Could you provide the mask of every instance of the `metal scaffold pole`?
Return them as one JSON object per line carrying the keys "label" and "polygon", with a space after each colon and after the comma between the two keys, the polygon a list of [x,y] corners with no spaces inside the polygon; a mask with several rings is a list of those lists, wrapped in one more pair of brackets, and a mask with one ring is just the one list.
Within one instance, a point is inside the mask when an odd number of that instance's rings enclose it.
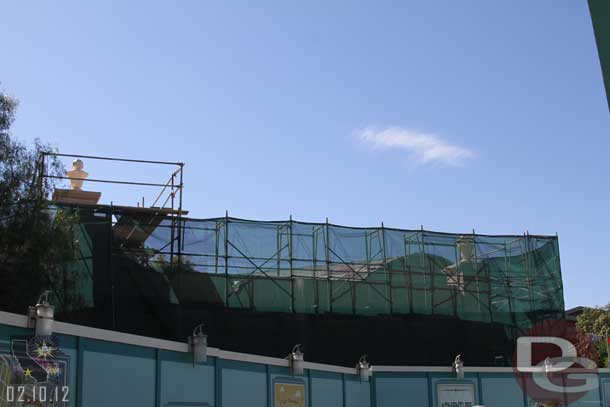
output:
{"label": "metal scaffold pole", "polygon": [[319,313],[320,306],[319,285],[317,273],[317,232],[321,229],[316,229],[316,226],[312,226],[312,282],[314,286],[314,300],[315,314]]}
{"label": "metal scaffold pole", "polygon": [[[170,263],[169,261],[170,270],[173,270],[174,266],[174,246],[176,237],[175,236],[175,218],[172,214],[171,218],[170,237],[171,242],[170,249]],[[171,187],[170,192],[171,201],[171,206],[172,212],[174,209],[174,198],[175,190],[174,184],[175,172],[171,177]]]}
{"label": "metal scaffold pole", "polygon": [[458,251],[457,242],[456,244],[454,240],[454,246],[453,244],[456,269],[455,275],[453,276],[454,280],[455,286],[451,287],[450,293],[454,316],[457,317],[458,313],[458,293],[461,289],[465,293],[466,286],[466,282],[465,278],[464,273],[460,274],[460,255]]}
{"label": "metal scaffold pole", "polygon": [[[493,298],[492,285],[491,270],[489,266],[483,265],[485,271],[486,269],[486,275],[488,291],[488,307],[490,319],[490,322],[494,322],[493,305]],[[477,258],[478,260],[477,243],[475,231],[473,228],[474,255],[476,260]]]}
{"label": "metal scaffold pole", "polygon": [[282,226],[281,224],[276,226],[276,252],[275,250],[276,256],[276,274],[278,278],[281,277],[281,259],[282,237]]}
{"label": "metal scaffold pole", "polygon": [[[365,253],[366,259],[366,275],[370,277],[370,242],[372,239],[370,241],[366,228],[364,231]],[[352,312],[355,316],[356,312],[356,304],[357,306],[355,287],[356,283],[352,281],[351,286],[351,294]],[[355,275],[352,277],[355,278]]]}
{"label": "metal scaffold pole", "polygon": [[530,242],[529,236],[525,232],[524,234],[525,243],[524,260],[526,273],[527,277],[528,295],[529,302],[528,307],[528,311],[531,311],[534,303],[532,288],[532,277],[530,265],[531,261]]}
{"label": "metal scaffold pole", "polygon": [[224,223],[225,228],[224,233],[224,252],[225,274],[225,306],[229,307],[229,284],[228,261],[228,225],[229,227],[228,209],[225,214],[225,225]]}
{"label": "metal scaffold pole", "polygon": [[328,285],[327,290],[329,309],[330,312],[333,312],[332,295],[332,283],[330,267],[329,246],[329,225],[328,218],[326,218],[325,229],[324,234],[325,256],[327,273],[327,277]]}
{"label": "metal scaffold pole", "polygon": [[183,165],[181,162],[180,166],[179,179],[179,186],[178,214],[172,214],[178,217],[178,257],[179,268],[181,265],[181,261],[182,261],[181,257],[184,247],[183,248],[184,242],[184,232],[182,216],[182,203],[183,197],[182,193],[183,189]]}
{"label": "metal scaffold pole", "polygon": [[45,161],[46,153],[42,152],[41,155],[39,165],[40,165],[39,170],[38,181],[37,179],[38,187],[38,203],[40,204],[44,198],[44,187],[45,165]]}
{"label": "metal scaffold pole", "polygon": [[[491,293],[491,289],[490,278],[488,269],[483,266],[479,269],[478,255],[477,248],[477,242],[475,230],[474,228],[472,231],[473,259],[473,265],[477,279],[478,305],[479,310],[480,312],[480,307],[483,303],[480,297],[480,292],[478,283],[479,273],[483,270],[483,277],[487,283],[487,302],[486,306],[489,314],[490,321],[493,321],[492,310]],[[487,275],[485,275],[485,270],[487,270]]]}
{"label": "metal scaffold pole", "polygon": [[387,287],[388,291],[388,296],[390,308],[390,314],[393,314],[393,304],[392,281],[392,270],[388,270],[388,265],[386,252],[386,248],[385,229],[383,221],[381,224],[381,244],[383,264],[383,269],[386,274]]}
{"label": "metal scaffold pole", "polygon": [[[433,266],[432,262],[427,259],[425,249],[426,251],[425,238],[425,232],[422,224],[421,226],[421,232],[422,252],[423,266],[424,275],[428,275],[430,280],[430,306],[431,314],[434,315],[435,313],[435,279]],[[425,266],[427,262],[428,266],[427,271]]]}
{"label": "metal scaffold pole", "polygon": [[111,283],[111,295],[112,329],[116,329],[116,285],[115,281],[116,279],[116,275],[112,262],[113,254],[113,203],[111,202],[109,207],[108,238],[108,271],[110,275]]}
{"label": "metal scaffold pole", "polygon": [[291,286],[291,290],[290,294],[291,300],[291,312],[295,313],[295,292],[294,288],[295,286],[294,282],[293,269],[293,252],[292,254],[293,246],[293,224],[292,213],[289,219],[289,234],[288,249],[289,263],[289,267]]}
{"label": "metal scaffold pole", "polygon": [[[563,287],[562,272],[561,268],[559,247],[558,238],[558,234],[556,233],[554,245],[554,252],[556,260],[558,273],[555,277],[559,285],[558,289],[563,293]],[[561,304],[553,304],[557,307],[561,309],[563,314],[562,317],[565,318],[565,309],[563,295],[561,298]],[[610,366],[610,353],[609,351],[608,356],[609,368]]]}
{"label": "metal scaffold pole", "polygon": [[504,248],[503,252],[504,256],[504,266],[503,270],[504,280],[507,298],[509,314],[511,315],[511,320],[512,324],[515,329],[517,325],[515,316],[513,312],[513,304],[512,281],[510,277],[509,270],[509,263],[508,252],[506,242],[503,243]]}
{"label": "metal scaffold pole", "polygon": [[220,231],[222,227],[222,223],[218,221],[215,221],[215,232],[214,241],[215,245],[214,266],[215,274],[218,274],[218,268],[219,250],[219,246],[220,242],[219,241]]}
{"label": "metal scaffold pole", "polygon": [[401,260],[401,270],[406,273],[405,282],[408,298],[408,310],[411,314],[413,311],[413,274],[411,265],[407,265],[407,260],[411,254],[410,247],[410,238],[405,234],[402,235],[403,249],[403,257]]}

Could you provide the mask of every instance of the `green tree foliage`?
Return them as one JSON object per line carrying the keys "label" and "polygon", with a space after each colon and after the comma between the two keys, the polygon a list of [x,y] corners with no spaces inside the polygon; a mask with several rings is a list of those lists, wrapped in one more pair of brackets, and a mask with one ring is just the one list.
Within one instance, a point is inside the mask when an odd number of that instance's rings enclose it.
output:
{"label": "green tree foliage", "polygon": [[[36,140],[31,147],[11,137],[10,128],[14,121],[18,102],[0,89],[0,309],[8,311],[23,313],[27,310],[27,305],[32,305],[43,290],[50,289],[55,295],[55,302],[75,301],[67,295],[70,279],[66,278],[64,265],[72,258],[74,250],[73,228],[75,224],[73,216],[70,212],[53,210],[47,206],[46,199],[50,194],[54,185],[52,179],[39,177],[41,151],[50,151],[50,147]],[[48,159],[46,165],[46,173],[50,175],[63,175],[64,171],[60,162],[55,159]]]}
{"label": "green tree foliage", "polygon": [[597,339],[597,350],[602,366],[608,366],[608,350],[610,346],[608,342],[610,335],[610,303],[604,307],[590,308],[585,308],[582,314],[577,317],[577,325],[578,329],[585,333],[594,335]]}

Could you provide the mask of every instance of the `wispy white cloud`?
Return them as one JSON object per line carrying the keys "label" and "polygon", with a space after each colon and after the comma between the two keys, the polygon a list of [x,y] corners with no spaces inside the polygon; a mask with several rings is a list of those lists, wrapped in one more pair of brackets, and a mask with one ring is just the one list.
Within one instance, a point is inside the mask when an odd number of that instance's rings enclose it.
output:
{"label": "wispy white cloud", "polygon": [[356,137],[366,145],[374,149],[379,150],[401,149],[407,151],[408,155],[417,163],[427,165],[460,166],[469,160],[475,157],[474,151],[448,142],[436,134],[422,132],[417,130],[394,127],[380,128],[368,127],[355,132]]}

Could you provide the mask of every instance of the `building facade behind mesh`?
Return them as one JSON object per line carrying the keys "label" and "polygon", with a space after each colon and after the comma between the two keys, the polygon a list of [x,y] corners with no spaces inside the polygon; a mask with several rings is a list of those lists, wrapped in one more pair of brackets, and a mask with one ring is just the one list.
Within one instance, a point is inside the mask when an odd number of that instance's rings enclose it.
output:
{"label": "building facade behind mesh", "polygon": [[[312,342],[318,346],[341,347],[340,343],[364,341],[362,347],[384,347],[379,341],[383,334],[367,332],[372,329],[410,338],[403,341],[420,348],[442,335],[462,336],[463,348],[480,336],[482,343],[492,342],[498,345],[486,355],[487,364],[500,357],[506,365],[515,338],[540,320],[563,318],[563,291],[557,237],[528,235],[502,236],[439,233],[422,230],[403,230],[384,227],[354,228],[322,223],[308,223],[293,221],[261,222],[224,217],[200,220],[156,215],[149,211],[124,210],[99,206],[92,208],[57,208],[79,212],[79,254],[66,268],[78,281],[76,306],[67,302],[58,309],[66,318],[102,327],[183,340],[197,321],[204,321],[223,343],[233,343],[236,351],[251,345],[254,353],[288,352],[291,342]],[[246,336],[264,326],[260,347],[252,346],[252,339],[237,340],[234,336]],[[413,344],[415,330],[418,340]]]}

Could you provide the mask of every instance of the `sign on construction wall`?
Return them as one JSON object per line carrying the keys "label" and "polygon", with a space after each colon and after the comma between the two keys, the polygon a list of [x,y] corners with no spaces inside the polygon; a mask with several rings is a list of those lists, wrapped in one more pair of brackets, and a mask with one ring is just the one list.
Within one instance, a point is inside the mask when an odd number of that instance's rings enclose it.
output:
{"label": "sign on construction wall", "polygon": [[473,383],[439,383],[437,386],[437,407],[471,407],[475,406],[475,389]]}
{"label": "sign on construction wall", "polygon": [[305,407],[305,387],[304,383],[290,382],[283,382],[279,381],[274,383],[274,407]]}

